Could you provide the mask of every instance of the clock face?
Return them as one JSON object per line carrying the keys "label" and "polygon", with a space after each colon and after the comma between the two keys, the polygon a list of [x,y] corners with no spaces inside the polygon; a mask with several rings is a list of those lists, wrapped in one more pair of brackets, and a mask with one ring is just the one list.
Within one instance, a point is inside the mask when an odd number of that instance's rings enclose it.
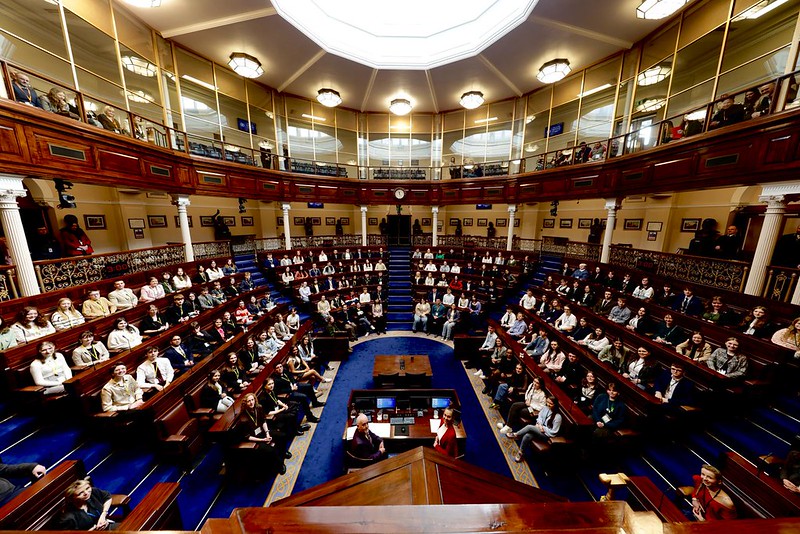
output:
{"label": "clock face", "polygon": [[394,191],[395,198],[399,200],[404,198],[406,194],[405,190],[400,188],[399,188]]}

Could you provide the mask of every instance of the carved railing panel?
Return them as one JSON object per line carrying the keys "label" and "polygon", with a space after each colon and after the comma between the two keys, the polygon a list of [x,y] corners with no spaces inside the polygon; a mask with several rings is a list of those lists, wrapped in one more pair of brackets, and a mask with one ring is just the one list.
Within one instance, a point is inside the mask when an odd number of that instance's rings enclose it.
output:
{"label": "carved railing panel", "polygon": [[255,239],[255,247],[257,252],[266,252],[271,251],[278,250],[283,248],[285,244],[285,240],[277,237],[273,237],[269,238],[261,238]]}
{"label": "carved railing panel", "polygon": [[149,270],[185,262],[185,251],[183,245],[168,245],[168,246],[122,252],[35,262],[35,267],[42,292],[46,292],[94,282],[127,274]]}
{"label": "carved railing panel", "polygon": [[800,270],[783,267],[773,266],[769,266],[767,278],[761,295],[767,299],[785,302],[790,302],[800,277]]}
{"label": "carved railing panel", "polygon": [[358,247],[362,246],[362,238],[360,234],[356,235],[344,235],[300,236],[291,238],[292,248],[332,247],[330,246],[341,247]]}
{"label": "carved railing panel", "polygon": [[542,249],[542,240],[538,239],[534,239],[520,238],[514,237],[514,250],[519,250],[528,253],[540,253]]}
{"label": "carved railing panel", "polygon": [[227,257],[231,256],[231,243],[227,239],[222,241],[198,242],[192,242],[195,260],[200,260],[208,258]]}
{"label": "carved railing panel", "polygon": [[0,269],[0,301],[5,301],[14,299],[19,297],[18,289],[16,283],[16,272],[14,266],[2,266]]}
{"label": "carved railing panel", "polygon": [[736,292],[741,292],[749,267],[746,263],[742,262],[700,257],[696,256],[672,254],[654,251],[649,251],[625,247],[611,246],[609,264],[626,268],[643,270],[662,276],[683,281]]}

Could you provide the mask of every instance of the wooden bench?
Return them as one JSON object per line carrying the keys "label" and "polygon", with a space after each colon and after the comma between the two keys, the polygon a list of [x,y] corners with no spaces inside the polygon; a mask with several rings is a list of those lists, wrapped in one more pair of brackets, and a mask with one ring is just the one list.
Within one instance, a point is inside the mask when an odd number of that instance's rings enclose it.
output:
{"label": "wooden bench", "polygon": [[642,476],[634,476],[630,477],[625,477],[626,486],[628,490],[629,498],[627,502],[632,505],[631,500],[632,498],[638,506],[635,508],[640,508],[646,511],[652,511],[664,522],[668,523],[687,522],[688,518],[677,505],[660,490],[649,478]]}

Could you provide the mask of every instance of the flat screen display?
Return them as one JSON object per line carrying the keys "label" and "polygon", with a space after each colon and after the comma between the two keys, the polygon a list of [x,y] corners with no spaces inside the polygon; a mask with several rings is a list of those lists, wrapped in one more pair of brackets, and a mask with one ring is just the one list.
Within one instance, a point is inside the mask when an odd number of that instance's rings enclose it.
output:
{"label": "flat screen display", "polygon": [[396,406],[396,399],[393,397],[378,397],[376,400],[376,405],[378,409],[394,409]]}
{"label": "flat screen display", "polygon": [[438,398],[434,397],[432,400],[432,409],[443,409],[449,407],[451,402],[450,398]]}

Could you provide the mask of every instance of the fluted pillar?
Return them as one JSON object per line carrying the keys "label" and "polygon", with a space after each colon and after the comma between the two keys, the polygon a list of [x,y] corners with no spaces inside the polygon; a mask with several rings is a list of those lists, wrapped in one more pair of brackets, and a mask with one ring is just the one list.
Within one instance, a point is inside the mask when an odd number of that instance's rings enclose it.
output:
{"label": "fluted pillar", "polygon": [[506,251],[512,251],[513,240],[515,216],[517,209],[517,205],[508,205],[508,211],[509,215],[507,229],[507,240]]}
{"label": "fluted pillar", "polygon": [[25,297],[37,295],[41,293],[37,280],[36,274],[24,230],[16,197],[23,197],[27,194],[22,182],[24,176],[5,174],[0,174],[0,219],[12,261],[15,267],[21,296]]}
{"label": "fluted pillar", "polygon": [[288,203],[282,204],[284,226],[285,244],[285,250],[291,250],[291,238],[290,229],[289,212],[292,206]]}
{"label": "fluted pillar", "polygon": [[188,195],[172,195],[173,203],[177,208],[182,242],[184,243],[186,261],[190,262],[194,260],[194,254],[187,212],[187,208],[190,204]]}
{"label": "fluted pillar", "polygon": [[760,295],[762,290],[768,265],[781,230],[786,204],[786,199],[784,195],[767,195],[759,197],[759,201],[767,203],[767,208],[745,288],[743,293],[751,295]]}
{"label": "fluted pillar", "polygon": [[616,218],[616,213],[621,207],[621,199],[612,198],[612,199],[605,199],[605,209],[608,211],[606,228],[601,253],[601,263],[608,263],[610,258],[610,248],[612,241]]}
{"label": "fluted pillar", "polygon": [[361,220],[362,246],[368,246],[367,233],[367,216],[368,206],[360,206],[361,214]]}
{"label": "fluted pillar", "polygon": [[439,206],[431,206],[432,216],[432,246],[438,246],[438,220]]}

